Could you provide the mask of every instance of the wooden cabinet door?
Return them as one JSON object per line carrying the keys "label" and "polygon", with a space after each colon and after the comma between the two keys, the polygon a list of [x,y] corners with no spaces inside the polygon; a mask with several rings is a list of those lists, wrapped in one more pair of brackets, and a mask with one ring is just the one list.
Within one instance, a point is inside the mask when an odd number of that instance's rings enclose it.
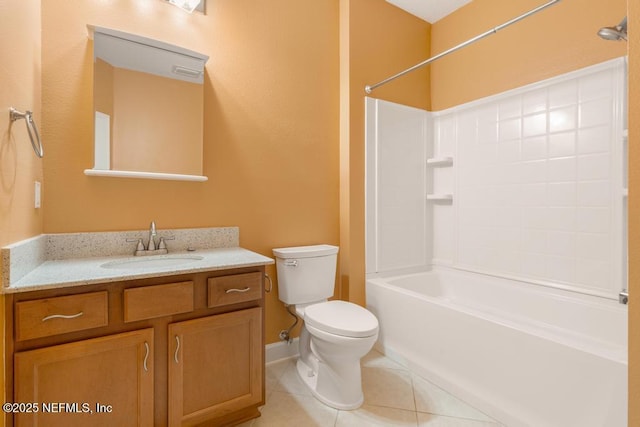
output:
{"label": "wooden cabinet door", "polygon": [[170,426],[194,425],[204,421],[222,418],[232,413],[252,406],[264,403],[264,368],[262,334],[262,308],[252,308],[203,318],[170,324],[168,337],[169,347],[169,387],[168,394]]}
{"label": "wooden cabinet door", "polygon": [[38,404],[37,412],[15,414],[15,426],[153,426],[153,328],[136,331],[118,334],[16,353],[14,357],[15,365],[15,402]]}

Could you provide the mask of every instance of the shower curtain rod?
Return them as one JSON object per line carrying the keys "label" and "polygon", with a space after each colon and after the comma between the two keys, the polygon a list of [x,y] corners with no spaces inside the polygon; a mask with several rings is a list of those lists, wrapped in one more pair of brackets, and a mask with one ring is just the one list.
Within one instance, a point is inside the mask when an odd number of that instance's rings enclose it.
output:
{"label": "shower curtain rod", "polygon": [[501,30],[546,8],[562,0],[552,0],[523,14],[504,23],[485,32],[428,59],[405,70],[383,80],[375,84],[365,86],[365,91],[368,95],[375,89],[404,75],[422,67],[462,48],[488,36],[496,33]]}

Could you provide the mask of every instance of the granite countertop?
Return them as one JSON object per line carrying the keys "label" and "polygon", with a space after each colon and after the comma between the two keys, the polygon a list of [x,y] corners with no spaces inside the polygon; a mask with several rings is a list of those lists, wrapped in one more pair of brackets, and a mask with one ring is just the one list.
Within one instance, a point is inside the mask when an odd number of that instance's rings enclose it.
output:
{"label": "granite countertop", "polygon": [[[239,247],[227,247],[223,248],[173,252],[167,255],[159,255],[140,257],[126,256],[96,257],[45,261],[19,280],[9,286],[2,289],[2,293],[12,293],[104,283],[126,280],[139,279],[225,269],[248,267],[273,264],[273,259]],[[131,267],[136,263],[145,263],[151,259],[158,260],[167,258],[193,258],[177,265]],[[123,262],[129,266],[116,265]]]}
{"label": "granite countertop", "polygon": [[2,285],[0,293],[12,293],[157,277],[274,264],[273,259],[239,247],[239,227],[209,227],[203,228],[158,230],[156,243],[162,237],[169,241],[169,253],[164,255],[132,256],[138,240],[149,241],[149,230],[47,234],[37,236],[0,248],[2,267]]}

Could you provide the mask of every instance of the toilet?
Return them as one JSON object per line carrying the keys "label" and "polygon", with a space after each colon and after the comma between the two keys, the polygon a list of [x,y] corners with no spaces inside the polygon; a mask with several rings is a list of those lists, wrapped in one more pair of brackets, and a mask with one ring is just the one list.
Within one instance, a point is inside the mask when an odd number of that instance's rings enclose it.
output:
{"label": "toilet", "polygon": [[328,297],[333,297],[338,247],[329,245],[306,246],[272,249],[276,259],[279,299],[287,305],[294,305],[296,315],[304,321],[299,338],[299,348],[300,356],[296,363],[298,375],[318,400],[336,409],[349,410],[358,408],[363,402],[360,359],[370,351],[378,336],[379,325],[376,317],[363,307],[352,303],[338,300],[328,301]]}

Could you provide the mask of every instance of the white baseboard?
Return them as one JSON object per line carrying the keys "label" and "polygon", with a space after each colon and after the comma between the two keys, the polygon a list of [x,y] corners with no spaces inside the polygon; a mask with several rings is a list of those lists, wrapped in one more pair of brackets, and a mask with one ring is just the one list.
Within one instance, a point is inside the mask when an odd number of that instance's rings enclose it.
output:
{"label": "white baseboard", "polygon": [[267,344],[265,347],[265,359],[266,363],[274,362],[279,360],[297,357],[299,353],[298,338],[294,338],[291,343],[284,342],[284,341],[275,343]]}

